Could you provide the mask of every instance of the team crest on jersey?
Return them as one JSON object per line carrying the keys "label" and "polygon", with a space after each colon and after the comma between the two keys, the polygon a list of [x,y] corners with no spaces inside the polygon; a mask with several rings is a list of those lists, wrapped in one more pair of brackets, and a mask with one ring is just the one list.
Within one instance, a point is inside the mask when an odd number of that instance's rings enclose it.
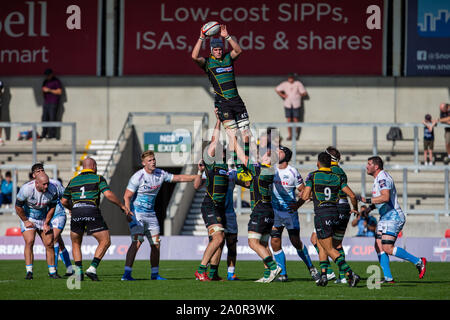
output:
{"label": "team crest on jersey", "polygon": [[224,112],[226,113],[223,113],[223,116],[226,118],[228,118],[228,114],[229,116],[228,112]]}
{"label": "team crest on jersey", "polygon": [[386,180],[382,179],[384,180],[380,180],[379,183],[380,187],[383,187],[381,188],[386,187]]}

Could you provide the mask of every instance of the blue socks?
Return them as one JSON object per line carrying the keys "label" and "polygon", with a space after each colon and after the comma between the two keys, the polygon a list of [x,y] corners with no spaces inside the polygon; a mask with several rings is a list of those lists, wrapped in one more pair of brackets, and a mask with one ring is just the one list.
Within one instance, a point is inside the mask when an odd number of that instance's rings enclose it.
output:
{"label": "blue socks", "polygon": [[308,268],[308,269],[312,267],[313,266],[307,249],[304,245],[302,250],[297,250],[297,252],[299,256],[304,262]]}
{"label": "blue socks", "polygon": [[395,247],[393,250],[393,255],[401,259],[406,260],[414,264],[416,264],[420,262],[420,259],[412,255],[402,248],[398,247]]}
{"label": "blue socks", "polygon": [[58,264],[59,248],[59,244],[55,244],[54,246],[55,256],[55,268],[57,269]]}
{"label": "blue socks", "polygon": [[378,260],[379,258],[380,265],[383,271],[384,276],[386,280],[393,280],[393,279],[390,268],[389,261],[389,256],[384,252],[380,252],[378,255]]}
{"label": "blue socks", "polygon": [[274,253],[274,256],[275,260],[280,268],[282,269],[280,275],[286,275],[286,259],[284,251],[282,249]]}
{"label": "blue socks", "polygon": [[[60,254],[61,259],[64,263],[67,269],[70,266],[72,266],[69,254],[66,248],[64,248],[64,249]],[[58,255],[54,256],[57,257],[57,256]],[[56,253],[56,248],[55,251]],[[55,260],[56,262],[56,257]]]}

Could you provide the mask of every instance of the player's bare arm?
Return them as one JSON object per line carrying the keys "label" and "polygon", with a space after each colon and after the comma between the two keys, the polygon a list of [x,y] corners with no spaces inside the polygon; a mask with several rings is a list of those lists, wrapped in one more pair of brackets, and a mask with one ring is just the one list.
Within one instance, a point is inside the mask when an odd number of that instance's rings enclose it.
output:
{"label": "player's bare arm", "polygon": [[238,43],[229,35],[225,25],[221,25],[220,28],[221,28],[220,35],[225,38],[231,46],[232,48],[232,52],[231,50],[230,55],[233,60],[238,58],[242,52],[242,50]]}
{"label": "player's bare arm", "polygon": [[296,203],[290,204],[290,208],[295,211],[297,211],[306,201],[302,199],[303,191],[304,193],[305,185],[303,184],[301,184],[297,189],[299,193],[298,195],[298,199]]}
{"label": "player's bare arm", "polygon": [[305,186],[305,187],[302,194],[301,199],[305,201],[308,201],[306,200],[310,199],[311,195],[311,187],[307,186]]}
{"label": "player's bare arm", "polygon": [[206,37],[200,30],[200,35],[192,51],[192,59],[202,70],[205,65],[205,61],[204,57],[199,56],[203,41],[207,38]]}
{"label": "player's bare arm", "polygon": [[51,229],[50,222],[52,218],[53,218],[56,207],[57,206],[52,206],[47,213],[46,218],[43,225],[43,229],[44,233],[48,233],[52,228]]}
{"label": "player's bare arm", "polygon": [[198,162],[198,172],[193,182],[194,189],[198,190],[201,186],[202,187],[205,181],[205,179],[202,179],[202,175],[205,169],[205,167],[203,163],[203,160],[200,160],[199,164]]}
{"label": "player's bare arm", "polygon": [[34,225],[35,224],[28,220],[28,219],[26,216],[24,209],[21,207],[16,205],[15,208],[17,214],[22,221],[23,221],[26,228],[32,228]]}
{"label": "player's bare arm", "polygon": [[349,197],[352,204],[353,210],[350,212],[357,214],[358,212],[358,202],[356,196],[352,190],[351,191],[350,187],[347,186],[343,188],[342,191],[346,193],[348,197]]}
{"label": "player's bare arm", "polygon": [[103,193],[106,198],[111,202],[120,208],[128,216],[134,214],[124,205],[123,205],[117,197],[111,190],[108,190]]}
{"label": "player's bare arm", "polygon": [[180,174],[178,175],[173,175],[172,183],[181,182],[193,182],[197,175],[192,175]]}
{"label": "player's bare arm", "polygon": [[214,157],[215,155],[216,148],[220,138],[220,130],[221,122],[217,114],[217,107],[215,110],[216,119],[217,119],[214,129],[210,144],[209,144],[207,152],[210,157]]}

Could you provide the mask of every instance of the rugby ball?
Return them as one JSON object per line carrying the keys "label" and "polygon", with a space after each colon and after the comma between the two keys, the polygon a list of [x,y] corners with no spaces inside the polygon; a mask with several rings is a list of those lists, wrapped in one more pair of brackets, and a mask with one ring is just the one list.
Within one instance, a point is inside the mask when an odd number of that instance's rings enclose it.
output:
{"label": "rugby ball", "polygon": [[216,35],[219,31],[220,30],[220,26],[219,22],[215,21],[212,21],[207,23],[202,26],[202,33],[206,36],[212,36]]}

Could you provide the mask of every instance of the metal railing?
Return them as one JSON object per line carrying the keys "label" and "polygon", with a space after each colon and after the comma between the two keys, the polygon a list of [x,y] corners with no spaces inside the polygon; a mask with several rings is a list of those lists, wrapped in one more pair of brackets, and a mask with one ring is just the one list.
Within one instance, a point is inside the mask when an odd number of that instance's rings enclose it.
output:
{"label": "metal railing", "polygon": [[77,171],[76,170],[76,122],[0,122],[0,128],[13,127],[24,127],[31,128],[32,134],[32,155],[33,163],[37,163],[37,127],[71,127],[71,153],[72,157],[71,159],[72,163],[71,167],[73,172]]}
{"label": "metal railing", "polygon": [[[11,171],[13,185],[12,188],[12,199],[11,204],[9,208],[0,208],[0,213],[9,213],[16,214],[15,208],[15,204],[17,196],[17,189],[18,185],[17,176],[18,171],[26,171],[30,172],[31,168],[31,165],[27,166],[28,165],[0,165],[0,170],[5,171]],[[58,169],[57,165],[51,164],[46,164],[45,169],[47,173],[52,172],[53,174],[53,179],[57,179],[57,173]]]}
{"label": "metal railing", "polygon": [[[132,126],[134,118],[139,117],[151,117],[162,116],[166,118],[165,125],[171,125],[173,117],[194,117],[202,119],[202,126],[200,126],[194,134],[195,137],[201,137],[201,131],[208,128],[209,117],[208,113],[198,112],[129,112],[126,120],[120,133],[111,155],[105,167],[103,175],[105,179],[109,180],[111,173],[111,168],[115,166],[116,164],[114,159],[114,155],[118,153],[120,145],[125,138],[125,134],[126,130]],[[200,145],[197,141],[193,141],[194,147]]]}
{"label": "metal railing", "polygon": [[[331,138],[331,145],[335,147],[337,146],[337,128],[346,127],[367,127],[372,128],[372,153],[377,156],[378,152],[378,128],[383,127],[413,128],[414,158],[414,163],[417,167],[419,164],[419,129],[425,126],[421,123],[315,123],[293,122],[288,123],[284,122],[261,122],[250,125],[255,129],[265,129],[269,127],[273,127],[277,128],[288,127],[292,128],[293,133],[295,128],[303,128],[312,127],[316,128],[323,127],[328,127],[332,129]],[[297,150],[296,140],[292,138],[291,146],[294,160],[296,158]],[[438,127],[450,128],[450,125],[446,124],[438,124]],[[395,141],[401,141],[400,139]]]}
{"label": "metal railing", "polygon": [[[450,215],[449,200],[449,166],[431,166],[399,165],[384,165],[386,171],[402,171],[403,175],[402,184],[402,202],[401,206],[404,213],[407,215],[411,214],[416,215],[434,215],[434,221],[439,222],[440,215]],[[435,208],[427,210],[415,209],[408,209],[408,173],[413,172],[415,173],[419,171],[432,172],[442,172],[443,176],[444,192],[443,197],[445,202],[443,208]],[[365,165],[341,165],[342,169],[346,171],[353,170],[357,170],[361,172],[361,183],[360,188],[362,197],[366,195],[366,178],[367,174]],[[240,191],[237,191],[238,194],[236,198],[236,213],[240,214],[251,213],[251,208],[242,208],[242,200],[240,196]],[[312,165],[294,165],[297,169],[305,175],[312,171],[317,170],[317,166],[310,164]],[[307,222],[311,221],[311,216],[314,212],[313,209],[308,209],[300,208],[299,213],[307,214]],[[241,188],[235,188],[239,190]]]}

